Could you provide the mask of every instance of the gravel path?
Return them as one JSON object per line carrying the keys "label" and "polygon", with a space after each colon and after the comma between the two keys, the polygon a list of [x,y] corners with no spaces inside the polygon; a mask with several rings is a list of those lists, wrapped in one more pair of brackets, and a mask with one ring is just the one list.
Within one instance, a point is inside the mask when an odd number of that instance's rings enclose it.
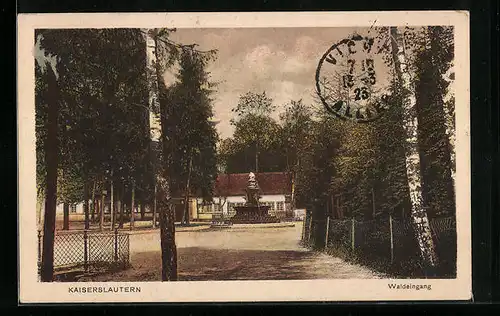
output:
{"label": "gravel path", "polygon": [[[346,262],[341,259],[321,253],[313,252],[303,248],[299,245],[302,223],[298,222],[295,227],[271,228],[257,228],[244,230],[191,231],[177,232],[176,237],[178,252],[178,272],[179,280],[253,280],[313,279],[380,278],[378,274],[364,267]],[[160,247],[159,233],[157,231],[149,233],[130,235],[131,263],[132,267],[124,271],[93,277],[91,281],[159,281],[161,270]]]}

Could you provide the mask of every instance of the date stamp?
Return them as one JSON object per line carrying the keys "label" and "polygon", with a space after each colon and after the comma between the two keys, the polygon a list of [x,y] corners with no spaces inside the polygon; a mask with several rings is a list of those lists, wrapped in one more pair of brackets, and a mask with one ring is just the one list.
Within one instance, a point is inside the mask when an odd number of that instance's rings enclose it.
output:
{"label": "date stamp", "polygon": [[320,60],[316,72],[316,92],[327,111],[341,118],[361,122],[370,122],[381,116],[389,107],[389,70],[382,58],[385,46],[379,45],[377,37],[363,36],[355,34],[332,45],[324,54]]}

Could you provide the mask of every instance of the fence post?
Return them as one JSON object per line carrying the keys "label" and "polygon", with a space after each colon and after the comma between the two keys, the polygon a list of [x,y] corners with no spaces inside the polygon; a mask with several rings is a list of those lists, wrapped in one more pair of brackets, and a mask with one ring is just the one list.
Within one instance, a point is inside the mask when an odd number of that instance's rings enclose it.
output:
{"label": "fence post", "polygon": [[310,245],[312,226],[312,220],[313,222],[312,214],[311,214],[309,219],[308,230],[308,244]]}
{"label": "fence post", "polygon": [[351,231],[351,250],[354,251],[355,245],[355,220],[353,216],[352,220]]}
{"label": "fence post", "polygon": [[394,252],[393,235],[393,229],[392,220],[392,216],[393,215],[389,214],[389,219],[390,237],[390,241],[391,259],[391,265],[393,264],[394,258]]}
{"label": "fence post", "polygon": [[132,184],[131,202],[131,208],[130,223],[130,230],[132,230],[134,229],[135,217],[134,219],[135,213],[134,215],[135,203],[135,181],[133,181]]}
{"label": "fence post", "polygon": [[303,224],[302,223],[301,239],[302,243],[305,243],[305,227],[307,223],[307,221],[306,217],[304,217]]}
{"label": "fence post", "polygon": [[84,269],[86,273],[88,270],[88,233],[86,229],[85,228],[83,236],[84,238]]}
{"label": "fence post", "polygon": [[114,233],[114,262],[116,263],[118,260],[118,230],[119,229],[115,228]]}
{"label": "fence post", "polygon": [[127,247],[127,251],[126,264],[128,265],[130,262],[130,235],[126,235]]}
{"label": "fence post", "polygon": [[326,250],[328,246],[329,234],[330,217],[331,216],[327,216],[326,230],[325,239],[325,248]]}

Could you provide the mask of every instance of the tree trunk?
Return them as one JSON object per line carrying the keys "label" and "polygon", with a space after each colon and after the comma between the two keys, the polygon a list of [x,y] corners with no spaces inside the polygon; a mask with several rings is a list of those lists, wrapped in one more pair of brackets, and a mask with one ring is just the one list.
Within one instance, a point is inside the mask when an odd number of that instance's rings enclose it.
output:
{"label": "tree trunk", "polygon": [[296,208],[296,196],[295,192],[296,184],[296,171],[292,171],[291,188],[291,205],[292,213]]}
{"label": "tree trunk", "polygon": [[48,103],[49,105],[47,123],[47,135],[45,143],[46,184],[45,197],[44,223],[43,244],[42,256],[41,277],[41,282],[53,282],[54,247],[57,194],[57,178],[58,156],[58,124],[57,124],[59,108],[58,89],[56,78],[51,66],[52,65],[46,64],[48,83],[48,91],[49,95]]}
{"label": "tree trunk", "polygon": [[156,228],[157,203],[157,193],[158,191],[157,184],[155,184],[154,189],[153,207],[152,222],[152,227],[155,228]]}
{"label": "tree trunk", "polygon": [[63,207],[63,230],[69,230],[69,204],[66,202],[64,202]]}
{"label": "tree trunk", "polygon": [[437,257],[435,250],[427,214],[422,204],[422,193],[420,167],[420,160],[418,148],[418,120],[413,112],[415,105],[415,96],[411,88],[410,77],[407,70],[406,59],[405,53],[403,49],[403,40],[402,35],[398,32],[397,27],[391,27],[390,30],[392,48],[392,52],[395,68],[398,79],[404,94],[403,100],[404,114],[403,125],[406,135],[407,146],[406,153],[406,165],[408,181],[408,185],[410,190],[411,212],[411,216],[415,232],[422,258],[427,266],[427,275],[433,276],[437,263]]}
{"label": "tree trunk", "polygon": [[192,162],[193,158],[190,154],[188,169],[188,173],[186,181],[186,185],[184,195],[184,209],[183,218],[182,220],[183,224],[190,225],[189,202],[190,185],[190,181],[192,170]]}
{"label": "tree trunk", "polygon": [[110,221],[111,225],[110,226],[110,230],[113,231],[115,227],[115,216],[114,197],[114,187],[113,180],[111,180],[110,183]]}
{"label": "tree trunk", "polygon": [[313,232],[314,238],[314,244],[313,246],[317,249],[323,249],[325,246],[326,222],[327,215],[325,209],[326,211],[326,206],[323,199],[318,199],[313,202],[312,216],[315,220]]}
{"label": "tree trunk", "polygon": [[92,203],[91,210],[91,219],[93,223],[95,221],[96,205],[95,190],[96,192],[96,180],[93,181],[93,186],[91,198]]}
{"label": "tree trunk", "polygon": [[101,231],[103,231],[104,221],[105,202],[105,198],[104,193],[103,195],[101,191],[100,213],[100,221],[99,226]]}
{"label": "tree trunk", "polygon": [[133,230],[135,221],[134,215],[135,215],[134,211],[135,205],[135,182],[132,182],[131,202],[130,220],[130,230]]}
{"label": "tree trunk", "polygon": [[89,197],[88,183],[87,179],[84,179],[84,190],[83,194],[84,202],[84,213],[85,219],[84,226],[85,230],[88,230],[89,228]]}
{"label": "tree trunk", "polygon": [[123,190],[121,190],[119,189],[117,193],[118,193],[117,200],[117,209],[119,218],[118,219],[118,228],[123,228],[123,210],[124,206],[122,201],[123,197]]}
{"label": "tree trunk", "polygon": [[162,177],[160,177],[158,185],[157,198],[159,209],[159,217],[162,257],[162,281],[177,281],[177,255],[175,239],[175,216],[174,207],[170,200],[170,192],[168,182]]}
{"label": "tree trunk", "polygon": [[145,205],[143,200],[141,200],[140,203],[140,216],[141,220],[144,220],[145,214]]}
{"label": "tree trunk", "polygon": [[[164,172],[156,172],[157,175],[155,183],[155,209],[157,200],[159,205],[161,246],[162,254],[162,281],[173,281],[177,280],[177,254],[175,240],[175,216],[173,206],[170,200],[170,189],[167,174],[167,169],[164,165],[160,170]],[[166,105],[160,103],[160,114],[161,135],[164,136],[167,128],[167,124],[165,116],[166,112],[164,108]],[[157,90],[159,93],[159,84],[163,82],[162,77],[161,70],[159,66],[159,60],[157,59],[154,66],[156,77],[155,81]],[[163,157],[169,157],[169,142],[163,137],[162,145]],[[154,44],[155,56],[159,58],[158,49],[158,38],[156,33],[153,38]]]}

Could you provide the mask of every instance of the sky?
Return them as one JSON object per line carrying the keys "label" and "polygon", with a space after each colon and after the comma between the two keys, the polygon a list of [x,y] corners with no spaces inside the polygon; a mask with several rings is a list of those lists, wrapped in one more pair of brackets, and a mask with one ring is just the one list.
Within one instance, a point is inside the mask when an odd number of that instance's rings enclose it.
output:
{"label": "sky", "polygon": [[[305,104],[319,106],[314,99],[315,91],[315,73],[320,59],[327,50],[334,44],[356,32],[365,36],[370,32],[368,28],[232,28],[216,29],[191,28],[179,29],[170,35],[173,41],[183,44],[191,44],[196,43],[199,50],[217,50],[217,59],[209,64],[208,70],[211,74],[211,80],[218,83],[217,89],[214,95],[214,120],[218,121],[217,130],[222,138],[230,137],[234,131],[234,127],[229,123],[234,114],[230,110],[237,105],[240,95],[250,91],[260,93],[264,91],[271,97],[277,109],[272,115],[277,120],[285,105],[292,100],[302,99]],[[41,50],[37,41],[34,53],[36,59],[40,62],[47,58]],[[165,83],[173,83],[174,79],[175,67],[165,72]],[[52,56],[50,64],[55,65],[55,60]]]}
{"label": "sky", "polygon": [[[221,121],[217,126],[219,134],[222,138],[230,137],[234,130],[229,121],[233,116],[232,108],[237,104],[239,96],[249,91],[260,92],[265,91],[273,100],[278,109],[272,116],[277,119],[284,105],[291,100],[301,99],[307,104],[314,104],[313,96],[315,92],[315,74],[318,63],[323,54],[335,43],[351,35],[355,31],[365,35],[368,29],[340,28],[234,28],[230,29],[179,29],[171,35],[171,39],[182,44],[198,44],[198,49],[203,50],[218,49],[217,60],[209,65],[208,69],[211,73],[213,81],[220,83],[215,94],[214,108],[215,120]],[[173,70],[165,74],[166,83],[173,80]]]}

